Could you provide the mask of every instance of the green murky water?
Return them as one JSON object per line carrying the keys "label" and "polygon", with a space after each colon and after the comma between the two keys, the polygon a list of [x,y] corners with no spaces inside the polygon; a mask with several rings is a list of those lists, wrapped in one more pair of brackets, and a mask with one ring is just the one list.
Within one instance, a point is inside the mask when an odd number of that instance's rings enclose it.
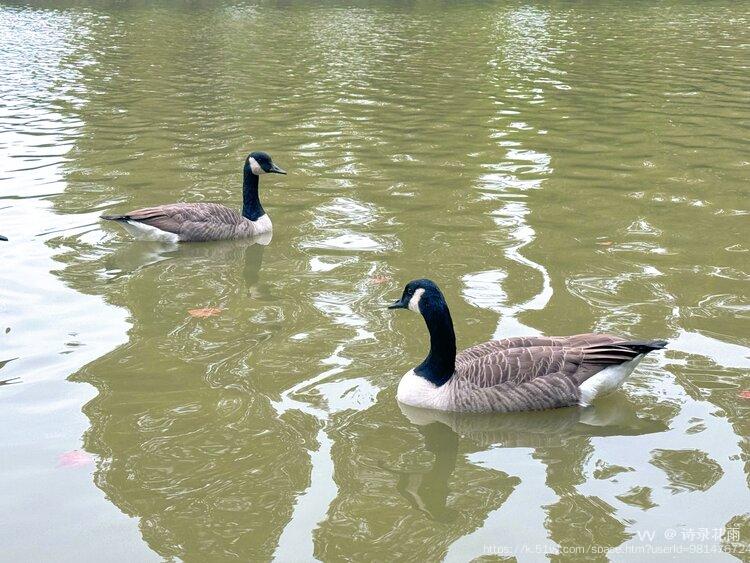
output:
{"label": "green murky water", "polygon": [[[750,127],[750,2],[516,2],[240,3],[126,2],[2,4],[0,11],[0,232],[12,240],[0,245],[0,460],[1,558],[8,561],[439,560],[637,560],[647,554],[712,561],[743,559],[750,539],[749,443],[750,331],[748,327]],[[401,411],[394,397],[397,380],[424,355],[427,337],[419,319],[382,309],[409,279],[427,275],[442,285],[456,321],[460,348],[501,335],[606,331],[636,338],[669,338],[670,350],[649,356],[621,391],[589,410],[472,418]],[[174,247],[134,241],[116,226],[100,224],[98,214],[178,200],[217,201],[239,206],[241,159],[252,149],[268,150],[289,175],[261,179],[262,199],[276,226],[271,244],[215,243]],[[221,308],[217,315],[195,319],[189,309]]]}

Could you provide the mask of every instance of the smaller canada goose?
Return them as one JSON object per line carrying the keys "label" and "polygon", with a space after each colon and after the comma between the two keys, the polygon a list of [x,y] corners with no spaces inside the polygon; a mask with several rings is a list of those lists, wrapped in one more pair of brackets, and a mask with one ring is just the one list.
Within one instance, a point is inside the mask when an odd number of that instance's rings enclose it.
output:
{"label": "smaller canada goose", "polygon": [[212,203],[178,203],[140,209],[121,215],[102,215],[102,219],[118,221],[130,232],[139,238],[172,242],[191,242],[247,238],[270,232],[272,225],[260,202],[258,194],[259,175],[266,173],[286,174],[286,172],[274,164],[270,156],[264,152],[253,152],[245,159],[243,174],[243,206],[241,214],[223,205]]}
{"label": "smaller canada goose", "polygon": [[617,390],[646,353],[666,347],[666,340],[631,341],[605,334],[583,334],[565,337],[519,337],[492,341],[477,345],[456,354],[456,339],[449,309],[438,286],[428,279],[418,279],[407,284],[400,299],[388,307],[394,309],[408,309],[423,315],[430,335],[430,351],[423,362],[403,376],[397,389],[397,400],[407,405],[456,412],[509,412],[538,410],[590,404],[596,397]]}

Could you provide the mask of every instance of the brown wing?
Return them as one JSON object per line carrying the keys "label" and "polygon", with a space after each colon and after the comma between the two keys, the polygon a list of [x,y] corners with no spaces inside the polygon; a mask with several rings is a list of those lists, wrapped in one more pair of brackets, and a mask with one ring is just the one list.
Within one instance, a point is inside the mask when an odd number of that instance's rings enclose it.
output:
{"label": "brown wing", "polygon": [[182,240],[190,240],[194,241],[230,238],[234,236],[237,226],[246,220],[235,211],[223,205],[210,203],[179,203],[141,209],[129,212],[123,218],[142,223],[172,233],[179,235]]}
{"label": "brown wing", "polygon": [[180,218],[169,212],[166,208],[171,206],[160,206],[158,207],[146,208],[135,210],[123,215],[122,219],[140,222],[167,232],[178,234],[180,233],[182,222]]}

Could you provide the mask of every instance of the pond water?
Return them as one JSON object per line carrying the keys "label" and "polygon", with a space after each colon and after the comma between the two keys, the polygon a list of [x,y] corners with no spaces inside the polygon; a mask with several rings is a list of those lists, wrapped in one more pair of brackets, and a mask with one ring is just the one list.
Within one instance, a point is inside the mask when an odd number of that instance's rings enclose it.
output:
{"label": "pond water", "polygon": [[[519,560],[632,560],[649,553],[714,561],[742,559],[750,540],[750,397],[750,329],[748,324],[750,131],[750,3],[746,2],[297,2],[101,2],[6,3],[0,7],[0,232],[11,240],[0,244],[0,499],[2,560],[464,561],[516,556]],[[670,349],[648,356],[621,391],[590,408],[508,416],[466,417],[409,411],[394,400],[397,381],[426,353],[427,335],[419,318],[383,308],[415,277],[430,277],[440,284],[451,307],[461,348],[499,336],[607,331],[634,338],[666,338]],[[227,242],[173,246],[135,241],[116,225],[100,223],[99,214],[176,201],[216,201],[239,207],[242,159],[252,150],[267,150],[290,175],[261,178],[261,198],[276,227],[270,243]]]}

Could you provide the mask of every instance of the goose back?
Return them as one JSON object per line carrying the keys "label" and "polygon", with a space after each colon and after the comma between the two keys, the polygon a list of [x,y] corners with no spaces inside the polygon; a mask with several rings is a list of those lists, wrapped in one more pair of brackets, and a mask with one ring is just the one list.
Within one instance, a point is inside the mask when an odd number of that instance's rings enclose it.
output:
{"label": "goose back", "polygon": [[469,363],[473,360],[492,353],[522,347],[548,346],[557,348],[591,346],[599,344],[607,344],[621,341],[625,339],[606,334],[585,333],[571,336],[532,336],[514,337],[490,341],[473,346],[459,353],[456,358],[456,364]]}

